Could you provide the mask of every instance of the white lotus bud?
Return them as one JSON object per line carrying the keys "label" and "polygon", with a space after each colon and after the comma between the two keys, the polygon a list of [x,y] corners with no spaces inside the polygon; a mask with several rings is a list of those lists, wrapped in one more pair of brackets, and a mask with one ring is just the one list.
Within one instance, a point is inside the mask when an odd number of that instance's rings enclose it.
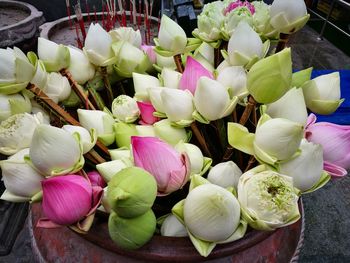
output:
{"label": "white lotus bud", "polygon": [[225,188],[230,187],[237,189],[238,181],[240,177],[242,174],[242,172],[238,166],[232,161],[230,161],[226,162],[220,163],[211,168],[208,175],[208,181],[209,181],[214,184],[218,185]]}
{"label": "white lotus bud", "polygon": [[112,112],[114,117],[123,122],[130,123],[131,123],[138,119],[139,115],[140,115],[140,111],[137,104],[136,100],[126,95],[120,95],[112,101]]}

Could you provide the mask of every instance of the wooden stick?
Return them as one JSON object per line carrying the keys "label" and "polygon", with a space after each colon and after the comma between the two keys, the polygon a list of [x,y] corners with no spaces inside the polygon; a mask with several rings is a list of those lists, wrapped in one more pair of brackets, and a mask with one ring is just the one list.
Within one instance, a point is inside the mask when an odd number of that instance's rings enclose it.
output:
{"label": "wooden stick", "polygon": [[176,65],[177,69],[180,73],[183,73],[184,72],[184,68],[182,63],[181,56],[180,54],[176,54],[178,55],[174,55],[174,61]]}
{"label": "wooden stick", "polygon": [[276,49],[275,53],[276,53],[284,49],[285,48],[289,38],[289,35],[287,34],[280,33],[280,39],[276,47]]}
{"label": "wooden stick", "polygon": [[111,106],[114,98],[113,92],[108,78],[107,67],[101,67],[101,71],[103,78],[104,83],[107,90],[108,104],[108,106]]}
{"label": "wooden stick", "polygon": [[256,161],[255,157],[253,156],[254,155],[250,156],[250,158],[246,167],[244,171],[245,172],[246,172],[251,169]]}
{"label": "wooden stick", "polygon": [[192,121],[191,127],[190,125],[192,131],[199,143],[205,155],[206,156],[211,158],[212,156],[209,150],[205,140],[203,136],[199,130],[195,121],[193,123]]}
{"label": "wooden stick", "polygon": [[[245,125],[249,118],[253,110],[255,111],[255,107],[257,103],[255,100],[252,96],[249,96],[248,101],[248,103],[240,119],[239,124],[244,125]],[[234,148],[231,146],[227,146],[222,159],[224,161],[229,161],[234,151]]]}
{"label": "wooden stick", "polygon": [[81,87],[73,78],[71,74],[67,69],[64,69],[59,72],[64,76],[66,76],[70,83],[73,90],[77,95],[80,99],[81,101],[84,105],[87,104],[87,107],[85,108],[92,110],[96,110],[96,109],[84,92]]}

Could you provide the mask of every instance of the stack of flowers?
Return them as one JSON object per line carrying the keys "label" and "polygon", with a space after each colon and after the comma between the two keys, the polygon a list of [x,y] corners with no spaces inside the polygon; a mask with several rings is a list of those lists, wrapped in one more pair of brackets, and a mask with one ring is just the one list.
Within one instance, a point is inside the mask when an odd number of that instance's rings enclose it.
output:
{"label": "stack of flowers", "polygon": [[[302,194],[312,192],[326,184],[330,178],[345,176],[350,166],[349,144],[350,127],[316,122],[315,114],[308,115],[308,110],[318,114],[332,114],[342,102],[338,72],[310,79],[312,68],[292,73],[291,48],[284,48],[288,35],[300,29],[309,19],[303,0],[275,0],[271,6],[259,1],[247,2],[225,0],[207,4],[198,18],[198,27],[193,33],[196,38],[187,38],[182,28],[168,17],[163,16],[155,47],[141,45],[141,33],[130,28],[120,28],[107,32],[98,24],[92,24],[89,29],[83,50],[54,43],[39,37],[38,56],[32,52],[26,55],[17,48],[0,49],[0,152],[9,157],[1,162],[2,177],[6,188],[0,199],[16,202],[41,202],[45,217],[38,222],[37,227],[51,227],[68,226],[83,234],[91,227],[97,209],[110,214],[108,223],[111,239],[122,249],[137,249],[147,243],[156,232],[166,236],[188,236],[200,255],[207,257],[217,244],[226,243],[241,239],[250,228],[269,231],[295,223],[301,217],[297,202]],[[163,198],[167,198],[171,206],[164,206]]]}

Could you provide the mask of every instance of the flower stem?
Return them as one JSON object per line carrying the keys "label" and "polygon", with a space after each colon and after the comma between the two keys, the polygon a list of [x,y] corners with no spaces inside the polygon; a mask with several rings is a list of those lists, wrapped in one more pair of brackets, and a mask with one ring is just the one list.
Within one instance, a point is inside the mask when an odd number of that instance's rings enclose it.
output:
{"label": "flower stem", "polygon": [[192,131],[199,143],[205,155],[206,156],[211,158],[212,156],[206,143],[206,142],[197,125],[196,122],[192,122],[191,126],[190,126]]}
{"label": "flower stem", "polygon": [[77,95],[80,99],[83,104],[86,105],[86,109],[95,110],[97,110],[86,95],[84,91],[80,85],[74,80],[71,74],[67,69],[64,69],[60,71],[61,75],[66,76],[70,83],[73,90]]}
{"label": "flower stem", "polygon": [[284,49],[285,48],[289,38],[289,35],[287,34],[280,33],[280,38],[278,44],[277,44],[275,53],[276,53]]}
{"label": "flower stem", "polygon": [[[239,121],[239,124],[244,125],[245,125],[249,118],[252,112],[255,111],[255,107],[257,103],[253,97],[251,96],[249,96],[248,101],[248,103]],[[234,148],[231,146],[227,146],[222,159],[224,161],[229,161],[234,151]],[[256,120],[256,117],[255,118]]]}
{"label": "flower stem", "polygon": [[178,71],[181,73],[185,72],[184,71],[184,69],[181,59],[181,55],[179,54],[175,55],[174,56],[174,61]]}
{"label": "flower stem", "polygon": [[245,172],[246,172],[251,169],[256,161],[255,157],[253,156],[254,155],[250,156],[250,158],[246,167],[244,171]]}
{"label": "flower stem", "polygon": [[103,78],[104,83],[107,90],[108,104],[108,106],[111,106],[114,98],[113,91],[109,81],[107,71],[107,67],[101,67],[101,71]]}
{"label": "flower stem", "polygon": [[[35,96],[36,101],[40,102],[40,105],[45,105],[44,107],[55,114],[56,117],[60,118],[60,120],[63,120],[70,125],[81,126],[81,124],[67,112],[57,104],[53,101],[38,87],[33,84],[31,84],[27,86],[27,90],[28,90],[34,94]],[[100,142],[98,140],[95,145],[108,156],[109,156],[109,152],[107,147]]]}

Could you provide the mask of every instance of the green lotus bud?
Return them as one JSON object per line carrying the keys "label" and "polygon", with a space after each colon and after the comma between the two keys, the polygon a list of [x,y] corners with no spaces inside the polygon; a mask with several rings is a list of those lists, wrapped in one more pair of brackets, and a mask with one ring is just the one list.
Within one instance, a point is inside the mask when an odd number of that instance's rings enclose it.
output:
{"label": "green lotus bud", "polygon": [[254,98],[257,102],[262,103],[271,103],[277,100],[283,96],[290,88],[292,77],[292,69],[291,52],[290,48],[286,48],[280,52],[268,57],[261,60],[254,64],[250,70],[247,75],[247,88],[249,92]]}
{"label": "green lotus bud", "polygon": [[117,123],[115,123],[113,127],[114,127],[116,142],[116,143],[118,146],[119,147],[125,147],[130,148],[130,140],[131,136],[135,136],[138,134],[134,124],[128,124],[121,122]]}
{"label": "green lotus bud", "polygon": [[112,210],[116,212],[120,216],[128,218],[140,216],[148,211],[152,206],[157,194],[157,183],[153,176],[145,170],[135,167],[130,167],[122,170],[112,177],[108,184],[107,198]]}
{"label": "green lotus bud", "polygon": [[119,217],[116,213],[112,212],[109,217],[108,225],[110,237],[119,247],[130,250],[140,248],[149,241],[152,237],[156,227],[156,218],[152,210],[149,210],[145,213],[140,216],[132,218],[125,218]]}

